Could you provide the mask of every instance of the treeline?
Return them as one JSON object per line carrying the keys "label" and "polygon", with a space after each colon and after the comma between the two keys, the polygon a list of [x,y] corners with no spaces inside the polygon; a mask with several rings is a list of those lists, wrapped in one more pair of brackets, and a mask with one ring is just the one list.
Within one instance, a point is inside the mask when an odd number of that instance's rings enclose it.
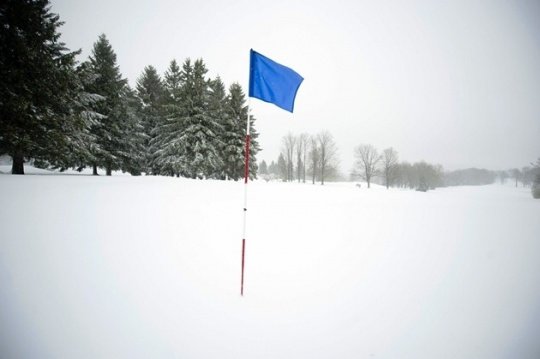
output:
{"label": "treeline", "polygon": [[[399,161],[398,151],[391,147],[387,148],[380,152],[372,144],[361,144],[354,149],[354,165],[349,179],[354,180],[363,179],[369,189],[372,182],[388,187],[406,188],[425,191],[439,187],[473,185],[486,185],[493,184],[498,180],[502,183],[512,180],[517,188],[519,182],[524,187],[531,187],[532,193],[540,198],[540,159],[521,169],[514,169],[502,171],[495,171],[473,168],[450,171],[445,171],[441,165],[428,163],[424,161],[412,163],[405,161]],[[315,183],[343,179],[338,170],[339,162],[337,144],[329,131],[322,131],[314,135],[303,133],[299,135],[289,133],[282,138],[281,152],[277,160],[268,164],[263,160],[259,167],[260,177],[267,181],[272,180],[307,182]]]}
{"label": "treeline", "polygon": [[[37,166],[62,169],[75,168],[80,171],[91,166],[95,175],[101,167],[108,176],[117,169],[136,175],[145,174],[180,176],[199,178],[238,179],[243,176],[244,142],[248,114],[243,89],[235,82],[227,90],[219,77],[211,79],[206,76],[208,71],[202,59],[194,61],[187,59],[180,65],[173,59],[162,77],[151,65],[145,67],[133,90],[122,76],[112,47],[104,34],[99,37],[87,61],[77,64],[76,57],[81,51],[70,52],[59,40],[58,28],[62,25],[58,15],[50,13],[49,0],[35,1],[8,0],[1,6],[0,49],[0,154],[7,154],[13,158],[12,174],[24,174],[24,162],[32,159]],[[254,125],[255,118],[250,116],[251,152],[251,177],[257,176],[256,154],[260,150]]]}
{"label": "treeline", "polygon": [[263,159],[260,166],[259,172],[262,178],[266,180],[271,180],[280,179],[283,181],[296,181],[305,183],[307,177],[307,181],[314,184],[317,182],[324,184],[325,180],[334,180],[339,177],[338,168],[339,164],[338,149],[335,141],[331,133],[327,131],[322,131],[313,135],[305,133],[298,135],[289,133],[282,138],[281,152],[276,162],[272,161],[269,166]]}
{"label": "treeline", "polygon": [[531,165],[523,167],[522,169],[516,168],[505,170],[495,172],[496,177],[501,184],[511,181],[515,184],[515,187],[518,187],[518,182],[524,187],[530,187],[534,184],[536,179],[540,174],[540,159],[538,159],[536,163],[531,163]]}
{"label": "treeline", "polygon": [[507,170],[493,171],[482,169],[478,169],[474,168],[454,171],[445,173],[444,180],[445,185],[449,186],[470,185],[479,185],[492,184],[496,182],[503,184],[511,181],[517,188],[519,184],[523,187],[530,187],[534,184],[536,176],[540,173],[540,168],[538,163],[531,163],[531,166],[526,166],[521,169],[515,168]]}
{"label": "treeline", "polygon": [[450,186],[475,185],[483,185],[492,184],[496,181],[497,173],[494,171],[484,169],[470,168],[468,169],[464,169],[447,172],[445,173],[444,180],[445,185]]}
{"label": "treeline", "polygon": [[399,162],[398,152],[391,147],[384,149],[381,154],[372,144],[361,144],[354,149],[355,165],[350,177],[353,179],[363,179],[367,184],[369,189],[372,182],[376,181],[384,185],[388,188],[393,187],[416,189],[424,191],[443,186],[443,169],[441,165],[434,165],[423,161],[414,163],[404,162]]}
{"label": "treeline", "polygon": [[354,179],[361,178],[367,182],[369,188],[371,181],[390,187],[397,187],[423,190],[434,189],[438,187],[472,185],[487,185],[495,183],[498,178],[501,184],[511,179],[517,188],[519,181],[525,187],[534,187],[536,180],[540,185],[540,160],[524,168],[501,171],[492,171],[485,169],[470,168],[451,171],[445,171],[441,165],[430,164],[424,161],[413,163],[399,162],[397,152],[392,148],[388,148],[379,153],[375,147],[369,144],[358,146],[355,150],[355,168],[350,176]]}

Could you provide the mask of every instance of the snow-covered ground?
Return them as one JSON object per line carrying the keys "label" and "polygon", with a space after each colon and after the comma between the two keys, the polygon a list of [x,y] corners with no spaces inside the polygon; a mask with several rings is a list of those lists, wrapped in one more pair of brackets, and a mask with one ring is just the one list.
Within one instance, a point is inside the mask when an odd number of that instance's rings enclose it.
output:
{"label": "snow-covered ground", "polygon": [[249,192],[245,297],[239,296],[243,185],[238,182],[204,181],[158,177],[48,175],[0,176],[0,358],[411,358],[540,358],[540,201],[533,199],[527,189],[499,186],[447,188],[426,192],[358,188],[352,183],[317,185],[251,182]]}

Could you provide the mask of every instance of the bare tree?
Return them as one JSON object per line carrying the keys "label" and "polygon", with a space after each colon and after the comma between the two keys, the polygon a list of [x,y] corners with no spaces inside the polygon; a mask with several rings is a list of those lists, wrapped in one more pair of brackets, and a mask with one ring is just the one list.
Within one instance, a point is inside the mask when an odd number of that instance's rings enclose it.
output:
{"label": "bare tree", "polygon": [[381,157],[374,146],[370,144],[365,144],[357,147],[355,149],[356,166],[363,179],[367,181],[368,188],[370,188],[370,184],[373,176],[377,175],[377,165],[381,159]]}
{"label": "bare tree", "polygon": [[280,177],[283,181],[287,181],[287,165],[284,157],[282,153],[281,153],[278,158],[277,165],[276,164],[277,170],[277,177]]}
{"label": "bare tree", "polygon": [[332,135],[329,131],[321,131],[317,136],[318,146],[319,144],[320,161],[321,185],[324,185],[324,181],[326,172],[333,167],[335,167],[337,160],[337,147],[334,139]]}
{"label": "bare tree", "polygon": [[287,168],[287,181],[292,181],[294,176],[294,171],[293,173],[294,166],[293,162],[295,145],[296,145],[296,138],[293,134],[289,132],[286,136],[283,137],[282,142],[282,152],[284,156],[286,162]]}
{"label": "bare tree", "polygon": [[296,143],[297,165],[297,178],[299,183],[302,178],[304,184],[305,182],[306,172],[306,168],[307,150],[309,143],[309,134],[303,133],[296,137]]}
{"label": "bare tree", "polygon": [[312,174],[312,184],[315,184],[315,182],[319,168],[320,158],[320,152],[317,137],[315,136],[310,136],[309,141],[309,152],[310,170]]}
{"label": "bare tree", "polygon": [[515,181],[515,187],[518,187],[518,181],[522,179],[522,172],[517,168],[515,168],[511,170],[510,171]]}
{"label": "bare tree", "polygon": [[381,158],[382,162],[382,169],[386,187],[388,189],[395,179],[397,175],[398,155],[397,151],[396,151],[391,147],[384,150]]}

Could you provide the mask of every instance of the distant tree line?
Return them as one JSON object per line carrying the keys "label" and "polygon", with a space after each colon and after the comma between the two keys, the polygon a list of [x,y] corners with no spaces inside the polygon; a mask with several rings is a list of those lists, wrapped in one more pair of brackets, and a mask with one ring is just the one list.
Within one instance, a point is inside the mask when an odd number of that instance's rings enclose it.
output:
{"label": "distant tree line", "polygon": [[276,162],[272,161],[269,166],[264,160],[261,163],[259,172],[264,180],[278,179],[289,182],[295,181],[299,182],[306,183],[306,179],[314,185],[317,181],[322,185],[329,180],[334,180],[339,177],[338,168],[339,164],[338,149],[335,141],[332,135],[329,131],[322,131],[314,135],[304,133],[297,135],[289,133],[282,138],[281,152]]}
{"label": "distant tree line", "polygon": [[[48,0],[5,0],[0,7],[0,154],[8,154],[12,159],[12,174],[24,174],[24,161],[33,160],[35,165],[63,170],[70,168],[83,169],[89,166],[97,176],[100,167],[109,175],[117,169],[135,175],[148,174],[237,180],[243,176],[244,156],[244,140],[248,116],[243,89],[236,82],[227,89],[219,77],[211,79],[206,76],[208,71],[202,59],[192,61],[188,58],[180,65],[173,59],[162,78],[153,66],[146,66],[133,90],[122,76],[116,60],[116,55],[105,35],[99,36],[87,61],[77,64],[75,58],[81,51],[70,52],[60,40],[58,29],[62,24],[58,15],[51,13]],[[250,116],[251,149],[251,177],[257,177],[258,134],[254,127],[255,118]]]}
{"label": "distant tree line", "polygon": [[[512,179],[517,187],[520,182],[523,187],[530,187],[534,197],[540,199],[540,158],[529,166],[502,171],[495,171],[473,168],[450,171],[445,171],[441,165],[428,163],[424,161],[412,163],[405,161],[399,161],[398,151],[391,147],[387,148],[380,152],[371,144],[361,144],[354,149],[355,162],[351,175],[351,180],[363,179],[369,189],[372,183],[383,185],[387,188],[393,187],[414,189],[424,191],[440,187],[453,186],[489,185],[495,183],[498,179],[502,184]],[[263,160],[258,168],[262,179],[269,180],[296,181],[306,183],[306,177],[308,182],[324,184],[325,180],[336,180],[342,179],[338,172],[339,160],[337,156],[337,145],[332,135],[327,131],[323,131],[315,135],[302,134],[296,135],[289,133],[282,138],[281,152],[276,162],[272,161],[269,165]]]}
{"label": "distant tree line", "polygon": [[484,185],[493,184],[498,178],[501,183],[505,183],[509,179],[515,182],[515,187],[520,181],[523,187],[531,187],[533,194],[538,192],[540,197],[540,159],[528,166],[521,169],[514,169],[502,171],[493,171],[482,169],[471,168],[445,172],[442,166],[430,164],[423,161],[414,163],[398,162],[398,154],[392,147],[385,149],[380,154],[373,145],[366,144],[355,147],[355,166],[351,175],[353,179],[360,178],[366,181],[368,188],[373,180],[388,187],[395,187],[425,190],[448,186],[477,185]]}
{"label": "distant tree line", "polygon": [[507,170],[497,171],[496,176],[501,184],[503,184],[510,180],[517,188],[519,183],[520,183],[522,187],[531,187],[531,192],[534,198],[540,198],[540,158],[538,158],[536,162],[530,164],[530,166],[526,166],[521,169],[515,168]]}
{"label": "distant tree line", "polygon": [[388,188],[392,187],[407,188],[425,190],[437,188],[443,186],[443,171],[442,166],[429,164],[423,161],[414,163],[403,162],[399,162],[398,152],[392,147],[384,149],[381,154],[372,144],[361,144],[354,149],[355,164],[351,176],[352,179],[363,179],[366,183],[369,189],[372,182],[377,181]]}
{"label": "distant tree line", "polygon": [[468,169],[464,169],[447,172],[445,173],[444,180],[445,185],[450,186],[473,185],[485,185],[495,183],[497,174],[496,172],[484,169],[470,168]]}

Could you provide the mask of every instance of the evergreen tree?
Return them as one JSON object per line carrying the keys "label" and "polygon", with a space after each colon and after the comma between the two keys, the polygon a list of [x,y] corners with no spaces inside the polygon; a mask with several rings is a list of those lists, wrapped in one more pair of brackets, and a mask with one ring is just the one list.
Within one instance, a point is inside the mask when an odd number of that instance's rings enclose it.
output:
{"label": "evergreen tree", "polygon": [[[219,153],[219,138],[220,124],[211,115],[209,109],[209,83],[205,76],[207,70],[202,60],[196,60],[193,65],[189,59],[184,62],[180,75],[180,89],[172,87],[169,91],[169,80],[177,80],[176,76],[166,76],[166,90],[169,97],[169,103],[167,107],[167,116],[163,125],[159,128],[155,143],[158,148],[156,154],[156,163],[165,173],[180,175],[192,178],[214,177],[221,170],[222,162]],[[171,84],[176,84],[176,81],[171,81]]]}
{"label": "evergreen tree", "polygon": [[240,179],[243,175],[245,136],[242,127],[245,127],[245,122],[247,110],[244,106],[244,100],[242,90],[239,84],[235,83],[229,87],[229,94],[226,99],[226,111],[227,115],[223,124],[223,129],[222,136],[223,147],[221,151],[222,157],[224,164],[224,173],[226,178],[236,180]]}
{"label": "evergreen tree", "polygon": [[[164,100],[166,107],[172,103],[177,106],[180,104],[182,85],[182,75],[181,70],[176,61],[173,59],[170,64],[168,69],[165,74],[164,89],[164,94],[165,98]],[[172,111],[168,111],[169,113]]]}
{"label": "evergreen tree", "polygon": [[182,124],[180,120],[182,104],[182,74],[176,60],[172,60],[164,76],[163,110],[163,118],[156,126],[152,133],[150,141],[151,162],[150,164],[153,174],[171,175],[179,175],[181,165],[178,146],[174,144],[175,138],[180,135],[182,128]]}
{"label": "evergreen tree", "polygon": [[267,164],[264,159],[260,164],[259,169],[259,174],[264,175],[268,175],[268,168]]}
{"label": "evergreen tree", "polygon": [[120,155],[122,163],[121,167],[123,171],[128,172],[133,175],[139,175],[146,170],[148,150],[147,152],[148,136],[146,132],[145,124],[142,119],[142,105],[134,90],[132,90],[129,86],[125,86],[121,98],[121,114],[120,118],[122,127],[122,141]]}
{"label": "evergreen tree", "polygon": [[[237,82],[230,86],[226,110],[228,114],[228,123],[224,125],[224,141],[226,144],[223,153],[225,160],[225,167],[227,176],[232,179],[237,180],[244,177],[245,155],[245,143],[247,116],[247,107],[245,104],[245,96],[241,87]],[[256,156],[260,149],[257,139],[259,136],[254,127],[255,118],[250,115],[250,179],[256,178],[257,174],[257,163]]]}
{"label": "evergreen tree", "polygon": [[8,153],[13,159],[12,174],[24,174],[24,160],[30,158],[41,159],[45,161],[66,161],[61,156],[69,150],[71,136],[84,128],[82,117],[73,115],[77,109],[76,100],[79,82],[75,70],[75,57],[78,52],[68,52],[63,43],[59,41],[60,35],[58,29],[62,24],[58,15],[51,13],[48,0],[5,0],[0,3],[0,153]]}
{"label": "evergreen tree", "polygon": [[123,107],[122,98],[127,82],[121,75],[119,68],[116,63],[116,56],[109,42],[103,33],[94,45],[89,61],[92,72],[96,74],[95,80],[87,86],[87,91],[101,95],[105,99],[96,104],[96,111],[104,116],[95,125],[91,127],[91,132],[96,138],[95,153],[92,153],[96,161],[92,163],[94,170],[94,174],[97,174],[97,167],[101,166],[105,167],[107,175],[111,175],[112,170],[121,169],[125,142],[123,136],[122,122],[126,119],[121,117],[127,113]]}
{"label": "evergreen tree", "polygon": [[219,124],[208,112],[209,84],[205,76],[208,70],[201,59],[197,59],[191,69],[186,62],[183,71],[184,76],[183,91],[183,97],[182,121],[184,130],[180,139],[181,154],[184,165],[182,171],[184,176],[195,178],[200,178],[212,176],[222,168],[222,162],[219,153],[219,140],[218,136],[220,128]]}
{"label": "evergreen tree", "polygon": [[276,165],[275,161],[272,161],[268,167],[268,172],[269,174],[275,176],[273,177],[278,177],[279,175],[279,170],[277,164]]}
{"label": "evergreen tree", "polygon": [[214,124],[216,133],[215,144],[217,147],[221,165],[216,170],[212,177],[223,179],[226,177],[225,163],[225,156],[224,156],[226,145],[226,139],[227,141],[225,130],[226,126],[229,121],[228,114],[226,110],[226,93],[225,86],[219,76],[217,78],[209,82],[209,90],[208,113],[211,119]]}
{"label": "evergreen tree", "polygon": [[73,106],[71,110],[72,122],[70,122],[78,127],[73,131],[69,131],[69,136],[67,136],[67,148],[61,148],[51,149],[55,152],[49,152],[48,160],[36,159],[33,164],[38,167],[59,169],[63,171],[69,168],[74,168],[80,171],[85,168],[87,164],[94,161],[93,153],[95,153],[94,147],[97,139],[90,133],[90,128],[98,122],[103,116],[94,110],[96,104],[104,99],[102,96],[87,92],[84,88],[94,80],[95,76],[89,69],[89,64],[85,62],[78,66],[76,70],[77,78],[77,86],[74,96]]}
{"label": "evergreen tree", "polygon": [[[250,122],[249,120],[250,128],[250,154],[249,171],[249,175],[250,179],[256,179],[258,174],[258,169],[257,158],[256,156],[261,149],[258,140],[259,134],[254,126],[255,121],[255,117],[250,114]],[[243,131],[245,134],[245,127]],[[245,156],[245,149],[243,153]]]}
{"label": "evergreen tree", "polygon": [[165,93],[164,86],[159,75],[153,66],[147,66],[137,81],[137,95],[141,103],[140,116],[146,137],[144,141],[144,168],[147,173],[155,173],[158,171],[151,166],[153,156],[151,146],[152,141],[156,136],[156,128],[163,123],[163,106],[165,98]]}

